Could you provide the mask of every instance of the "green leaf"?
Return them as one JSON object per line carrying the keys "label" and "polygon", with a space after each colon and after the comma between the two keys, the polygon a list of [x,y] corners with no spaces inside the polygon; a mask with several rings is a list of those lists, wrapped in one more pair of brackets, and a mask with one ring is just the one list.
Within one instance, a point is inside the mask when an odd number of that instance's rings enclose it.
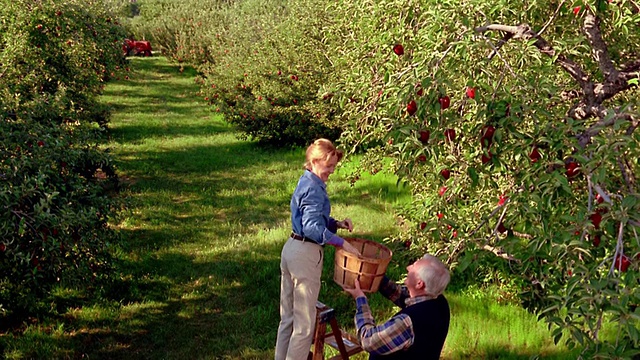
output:
{"label": "green leaf", "polygon": [[638,202],[638,198],[637,197],[632,195],[629,195],[624,197],[622,202],[622,206],[628,208],[634,208]]}
{"label": "green leaf", "polygon": [[477,172],[474,167],[469,167],[467,170],[467,172],[472,181],[472,187],[476,187],[478,185],[479,179]]}

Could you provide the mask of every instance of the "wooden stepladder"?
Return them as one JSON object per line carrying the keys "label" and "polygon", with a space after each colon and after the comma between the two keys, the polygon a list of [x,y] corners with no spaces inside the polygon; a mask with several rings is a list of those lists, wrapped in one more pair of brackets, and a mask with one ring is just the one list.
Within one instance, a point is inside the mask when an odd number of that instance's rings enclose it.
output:
{"label": "wooden stepladder", "polygon": [[[324,360],[324,348],[325,344],[330,346],[338,350],[341,354],[328,359],[331,360],[336,360],[340,359],[347,360],[350,356],[363,351],[356,337],[340,329],[337,322],[334,309],[329,307],[318,301],[315,306],[317,311],[313,347],[313,351],[309,355],[309,360]],[[327,333],[327,323],[331,326],[331,331]]]}

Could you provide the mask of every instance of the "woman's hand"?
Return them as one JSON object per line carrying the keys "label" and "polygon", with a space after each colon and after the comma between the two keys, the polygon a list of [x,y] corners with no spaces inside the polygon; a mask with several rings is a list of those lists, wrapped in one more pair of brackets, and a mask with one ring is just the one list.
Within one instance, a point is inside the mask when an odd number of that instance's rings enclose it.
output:
{"label": "woman's hand", "polygon": [[349,233],[353,231],[353,224],[351,219],[350,218],[346,218],[342,221],[340,221],[336,222],[338,228],[347,229],[348,229]]}
{"label": "woman's hand", "polygon": [[361,255],[361,253],[352,245],[346,240],[344,240],[342,247],[345,251],[359,255]]}

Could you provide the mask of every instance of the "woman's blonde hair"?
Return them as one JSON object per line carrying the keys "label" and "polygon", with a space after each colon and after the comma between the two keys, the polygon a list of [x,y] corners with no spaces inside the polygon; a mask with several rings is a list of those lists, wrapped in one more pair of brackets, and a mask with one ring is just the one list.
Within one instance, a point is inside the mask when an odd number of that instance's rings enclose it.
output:
{"label": "woman's blonde hair", "polygon": [[306,161],[304,165],[305,169],[311,169],[312,161],[317,160],[322,160],[327,161],[336,155],[338,163],[342,159],[343,155],[342,151],[337,149],[330,140],[322,138],[316,140],[307,148],[306,153]]}

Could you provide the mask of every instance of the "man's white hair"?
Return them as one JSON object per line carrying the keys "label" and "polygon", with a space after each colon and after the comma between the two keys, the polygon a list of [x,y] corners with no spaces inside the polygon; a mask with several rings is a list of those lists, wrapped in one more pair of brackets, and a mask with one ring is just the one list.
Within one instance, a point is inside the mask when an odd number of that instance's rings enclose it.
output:
{"label": "man's white hair", "polygon": [[446,266],[436,257],[426,253],[422,258],[422,260],[427,260],[425,264],[416,270],[418,277],[425,283],[425,291],[428,295],[435,296],[442,294],[450,280],[450,273]]}

